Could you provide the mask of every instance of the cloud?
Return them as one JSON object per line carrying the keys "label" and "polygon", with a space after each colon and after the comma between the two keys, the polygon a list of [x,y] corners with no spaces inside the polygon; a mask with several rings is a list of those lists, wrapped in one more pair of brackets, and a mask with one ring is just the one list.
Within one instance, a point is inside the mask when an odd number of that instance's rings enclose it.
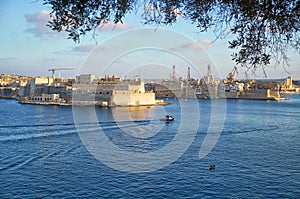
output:
{"label": "cloud", "polygon": [[191,42],[193,43],[189,43],[183,44],[179,47],[181,48],[186,49],[201,49],[201,47],[198,42]]}
{"label": "cloud", "polygon": [[74,47],[70,50],[73,52],[76,52],[87,53],[91,51],[98,46],[94,44],[82,44],[82,45]]}
{"label": "cloud", "polygon": [[3,62],[14,61],[18,59],[15,57],[2,57],[4,58],[0,58],[0,61]]}
{"label": "cloud", "polygon": [[204,39],[202,40],[189,43],[187,43],[180,45],[179,49],[180,48],[181,49],[202,49],[203,47],[211,45],[213,42],[209,39]]}
{"label": "cloud", "polygon": [[44,58],[43,61],[50,62],[58,60],[55,58],[52,58],[46,57],[48,58]]}
{"label": "cloud", "polygon": [[207,46],[212,44],[214,42],[212,40],[208,39],[204,39],[197,42],[204,46]]}
{"label": "cloud", "polygon": [[49,14],[49,11],[43,10],[40,11],[33,14],[29,14],[25,15],[25,19],[28,24],[33,25],[33,28],[29,28],[25,30],[26,32],[30,33],[39,38],[47,38],[56,39],[60,38],[59,33],[53,31],[48,27],[46,26],[49,20],[50,22],[51,18]]}
{"label": "cloud", "polygon": [[[52,30],[51,29],[51,28],[47,26],[49,20],[50,21],[51,21],[50,12],[45,10],[41,10],[41,11],[31,14],[29,14],[25,15],[25,19],[27,23],[31,26],[34,26],[31,28],[27,28],[25,31],[28,33],[32,34],[36,37],[46,39],[44,38],[58,39],[61,37],[61,33],[56,32]],[[130,24],[126,23],[118,23],[116,24],[111,21],[107,21],[107,22],[103,24],[98,27],[98,30],[102,32],[105,31],[105,32],[110,31],[120,31],[129,30],[133,28]]]}
{"label": "cloud", "polygon": [[184,43],[180,45],[169,48],[170,51],[174,51],[191,50],[201,50],[210,45],[213,44],[213,41],[209,39],[203,39],[203,40],[188,42],[189,43]]}
{"label": "cloud", "polygon": [[81,44],[81,45],[73,47],[69,47],[68,49],[55,51],[54,50],[53,54],[60,54],[58,55],[67,54],[81,54],[83,55],[90,52],[95,49],[102,51],[100,50],[105,50],[107,49],[101,46],[99,46],[95,44]]}
{"label": "cloud", "polygon": [[118,23],[116,24],[111,21],[109,21],[99,26],[98,30],[101,31],[120,31],[129,30],[133,28],[130,24],[126,23]]}

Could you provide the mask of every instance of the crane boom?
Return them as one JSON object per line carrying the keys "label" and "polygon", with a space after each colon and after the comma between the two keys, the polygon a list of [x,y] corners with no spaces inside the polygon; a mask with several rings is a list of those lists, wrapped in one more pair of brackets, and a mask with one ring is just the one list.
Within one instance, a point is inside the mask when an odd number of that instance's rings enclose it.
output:
{"label": "crane boom", "polygon": [[238,73],[236,65],[229,74],[228,73],[227,80],[228,82],[233,83],[234,79],[235,72],[236,73]]}
{"label": "crane boom", "polygon": [[53,69],[49,69],[48,71],[52,71],[52,78],[54,81],[54,77],[55,71],[60,70],[72,70],[75,68],[51,68]]}

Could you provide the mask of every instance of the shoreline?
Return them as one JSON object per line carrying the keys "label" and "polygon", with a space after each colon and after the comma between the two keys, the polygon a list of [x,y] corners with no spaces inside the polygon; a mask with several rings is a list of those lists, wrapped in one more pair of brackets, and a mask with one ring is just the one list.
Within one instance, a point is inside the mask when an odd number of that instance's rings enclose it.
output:
{"label": "shoreline", "polygon": [[[35,105],[54,106],[89,106],[108,107],[112,108],[115,107],[137,107],[156,106],[165,106],[173,104],[172,102],[164,102],[160,100],[159,100],[154,104],[137,105],[119,106],[113,105],[115,106],[110,105],[102,106],[104,105],[96,104],[87,104],[81,103],[73,104],[75,103],[57,102],[44,102],[40,101],[40,102],[35,101],[23,100],[19,99],[16,97],[4,96],[0,96],[0,99],[5,99],[18,101],[19,104],[28,104]],[[267,101],[280,101],[289,100],[290,98],[281,97],[279,98],[274,97],[262,98],[257,98],[237,97],[217,98],[203,98],[199,97],[196,99],[205,100],[248,100]]]}
{"label": "shoreline", "polygon": [[[161,100],[156,100],[156,103],[154,104],[133,105],[123,105],[125,106],[119,105],[102,105],[93,103],[89,104],[85,103],[76,103],[58,102],[49,102],[35,101],[25,100],[21,100],[14,98],[2,98],[4,99],[12,99],[18,101],[19,104],[25,104],[40,105],[44,105],[49,106],[47,105],[62,106],[90,106],[107,107],[139,107],[156,106],[166,106],[172,104],[171,102],[165,102]],[[3,97],[0,97],[1,98]]]}

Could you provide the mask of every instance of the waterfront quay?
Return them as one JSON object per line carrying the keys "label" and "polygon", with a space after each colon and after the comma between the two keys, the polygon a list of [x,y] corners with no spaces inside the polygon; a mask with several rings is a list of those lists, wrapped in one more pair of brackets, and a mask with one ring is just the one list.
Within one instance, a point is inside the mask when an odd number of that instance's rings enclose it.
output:
{"label": "waterfront quay", "polygon": [[226,78],[222,80],[216,80],[210,72],[210,66],[208,66],[208,73],[199,79],[191,78],[188,67],[188,77],[181,77],[177,78],[173,76],[168,79],[152,80],[142,80],[141,78],[131,79],[123,79],[114,75],[110,76],[98,77],[94,74],[83,74],[79,75],[74,78],[60,78],[40,76],[27,76],[0,74],[0,98],[12,98],[24,103],[47,105],[88,105],[111,106],[131,106],[164,105],[163,101],[157,99],[166,98],[190,98],[213,99],[230,99],[263,100],[282,100],[288,98],[282,98],[280,94],[286,94],[299,93],[299,81],[295,81],[290,77],[274,80],[255,80],[247,78],[242,80],[235,79],[234,76],[235,71],[230,72]]}

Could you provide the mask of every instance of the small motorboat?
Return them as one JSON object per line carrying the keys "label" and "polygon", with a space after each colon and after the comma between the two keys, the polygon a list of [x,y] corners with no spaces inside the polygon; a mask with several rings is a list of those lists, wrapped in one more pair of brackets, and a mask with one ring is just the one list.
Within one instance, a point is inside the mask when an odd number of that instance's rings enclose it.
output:
{"label": "small motorboat", "polygon": [[170,115],[166,115],[165,118],[160,119],[160,121],[169,122],[174,121],[174,117]]}
{"label": "small motorboat", "polygon": [[216,165],[210,165],[209,168],[209,170],[214,170],[216,167]]}

